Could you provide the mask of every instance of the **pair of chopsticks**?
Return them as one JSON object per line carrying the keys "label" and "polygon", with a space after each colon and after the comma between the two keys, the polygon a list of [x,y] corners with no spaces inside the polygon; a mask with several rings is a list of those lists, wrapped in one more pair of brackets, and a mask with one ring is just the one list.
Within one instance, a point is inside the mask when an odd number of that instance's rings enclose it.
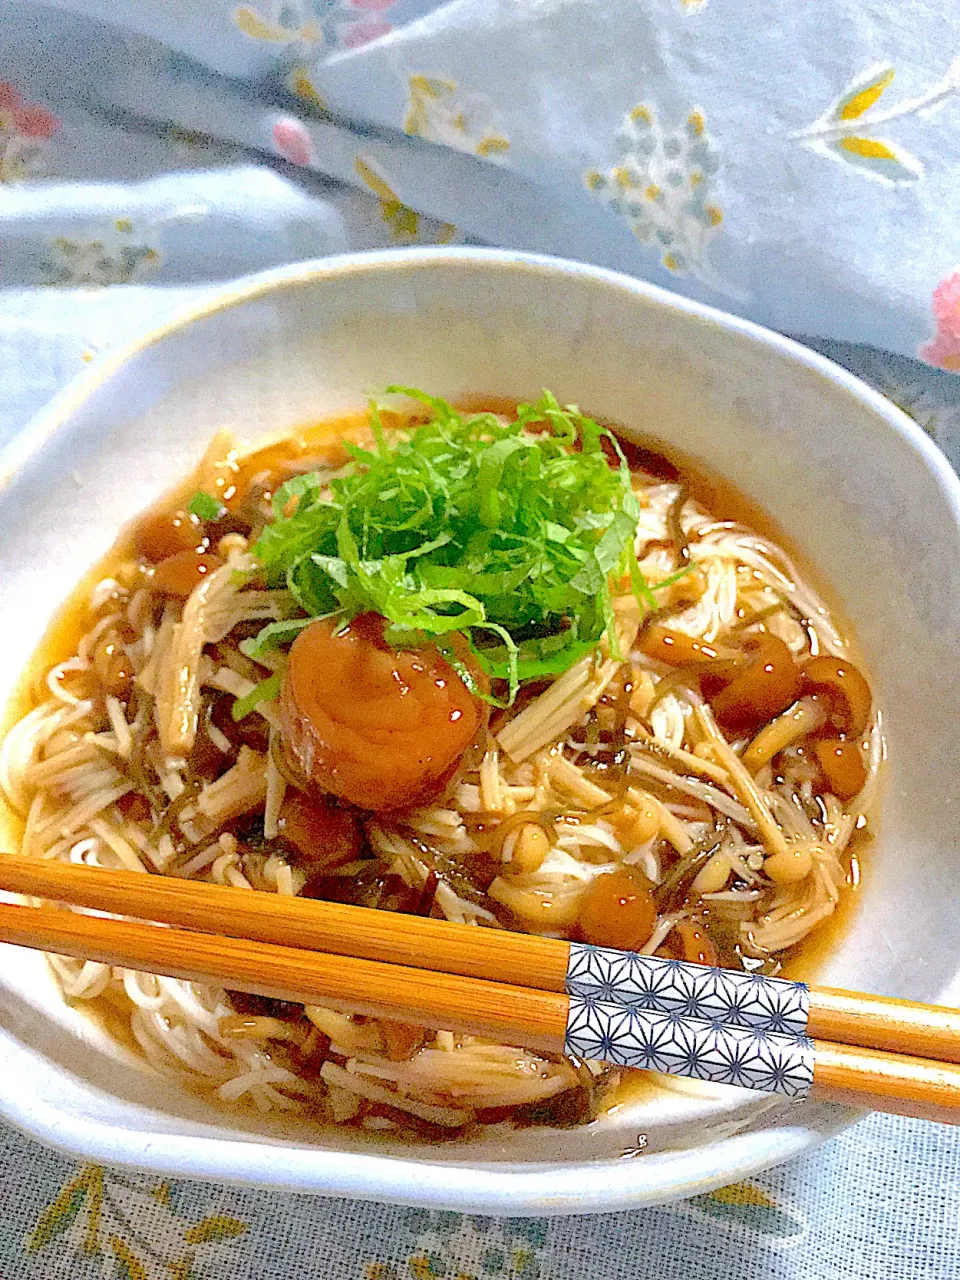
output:
{"label": "pair of chopsticks", "polygon": [[[176,927],[91,916],[48,906],[0,904],[0,941],[304,1004],[321,1004],[346,1013],[381,1016],[438,1029],[483,1035],[544,1052],[563,1053],[571,998],[565,991],[571,944],[557,939],[487,929],[333,903],[253,892],[163,877],[0,855],[0,890]],[[943,1122],[960,1124],[960,1011],[858,993],[810,987],[807,1033],[813,1042],[813,1096],[823,1100]]]}

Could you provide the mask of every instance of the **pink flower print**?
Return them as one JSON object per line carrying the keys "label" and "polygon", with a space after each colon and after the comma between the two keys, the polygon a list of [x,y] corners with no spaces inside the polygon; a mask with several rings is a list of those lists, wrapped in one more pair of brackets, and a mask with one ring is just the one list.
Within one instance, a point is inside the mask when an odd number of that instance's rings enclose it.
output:
{"label": "pink flower print", "polygon": [[21,93],[9,82],[0,80],[0,184],[15,182],[40,175],[45,167],[47,144],[60,128],[60,121],[43,106],[25,102]]}
{"label": "pink flower print", "polygon": [[960,270],[943,280],[933,292],[932,308],[940,330],[960,341]]}
{"label": "pink flower print", "polygon": [[960,342],[939,333],[931,340],[920,348],[918,353],[921,359],[932,365],[954,373],[960,373]]}
{"label": "pink flower print", "polygon": [[60,127],[60,121],[50,112],[41,106],[31,106],[18,109],[13,112],[13,120],[20,133],[25,137],[47,140],[53,137],[58,131]]}
{"label": "pink flower print", "polygon": [[303,166],[309,164],[313,157],[312,141],[306,127],[294,117],[281,117],[273,126],[272,135],[275,148],[282,157],[295,164]]}
{"label": "pink flower print", "polygon": [[9,113],[10,122],[17,133],[24,137],[46,140],[53,137],[60,129],[60,122],[52,113],[42,106],[26,104],[18,90],[8,82],[0,82],[0,111]]}
{"label": "pink flower print", "polygon": [[934,291],[932,299],[932,311],[937,324],[937,331],[931,340],[919,348],[918,354],[924,360],[931,364],[949,371],[960,373],[960,271],[956,271],[941,281]]}
{"label": "pink flower print", "polygon": [[392,31],[393,27],[388,22],[370,21],[346,24],[342,29],[342,43],[344,47],[354,49],[367,44]]}

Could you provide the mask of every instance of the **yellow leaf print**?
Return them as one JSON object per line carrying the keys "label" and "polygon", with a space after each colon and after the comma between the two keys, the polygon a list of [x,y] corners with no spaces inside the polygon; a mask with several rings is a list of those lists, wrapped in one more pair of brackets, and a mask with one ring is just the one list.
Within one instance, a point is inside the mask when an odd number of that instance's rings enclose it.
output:
{"label": "yellow leaf print", "polygon": [[806,1224],[791,1207],[779,1204],[755,1183],[744,1181],[695,1197],[688,1203],[694,1208],[731,1225],[738,1225],[755,1234],[784,1239],[802,1235]]}
{"label": "yellow leaf print", "polygon": [[26,1242],[27,1253],[34,1253],[45,1247],[69,1228],[82,1208],[86,1205],[87,1221],[82,1248],[84,1253],[94,1254],[98,1251],[103,1195],[103,1171],[99,1166],[90,1164],[84,1167],[80,1175],[65,1185],[58,1196],[42,1213]]}
{"label": "yellow leaf print", "polygon": [[382,201],[398,201],[395,193],[389,186],[361,157],[357,156],[355,160],[355,169],[364,182]]}
{"label": "yellow leaf print", "polygon": [[388,1264],[380,1262],[376,1262],[366,1264],[364,1269],[365,1275],[365,1280],[396,1280],[396,1270]]}
{"label": "yellow leaf print", "polygon": [[767,1207],[775,1207],[775,1202],[757,1185],[747,1182],[741,1182],[728,1185],[710,1193],[712,1199],[718,1203],[732,1205],[755,1205]]}
{"label": "yellow leaf print", "polygon": [[488,135],[480,140],[476,147],[477,154],[486,157],[505,154],[510,148],[510,141],[499,135]]}
{"label": "yellow leaf print", "polygon": [[[421,218],[417,211],[405,205],[384,178],[366,161],[359,154],[355,159],[355,170],[363,182],[379,200],[381,218],[390,227],[393,240],[402,243],[409,243],[416,240],[421,230]],[[456,234],[456,228],[451,224],[445,223],[440,226],[434,241],[439,244],[450,242]]]}
{"label": "yellow leaf print", "polygon": [[379,196],[380,200],[387,201],[391,204],[399,204],[399,199],[395,190],[381,177],[379,173],[358,156],[353,166],[375,196]]}
{"label": "yellow leaf print", "polygon": [[265,22],[255,9],[247,6],[240,6],[233,12],[233,19],[238,28],[250,38],[263,41],[278,43],[288,43],[294,37],[294,33],[283,27]]}
{"label": "yellow leaf print", "polygon": [[100,1166],[88,1165],[83,1175],[90,1193],[87,1226],[83,1248],[87,1254],[95,1254],[99,1248],[104,1182],[103,1170]]}
{"label": "yellow leaf print", "polygon": [[862,135],[845,135],[830,144],[834,152],[853,165],[884,181],[899,183],[916,180],[923,174],[923,167],[914,156],[888,142]]}
{"label": "yellow leaf print", "polygon": [[[197,1248],[185,1248],[177,1242],[185,1236],[187,1246],[220,1246],[245,1234],[249,1228],[237,1218],[219,1214],[208,1216],[185,1231],[172,1203],[170,1183],[140,1178],[130,1179],[108,1173],[98,1165],[88,1164],[62,1188],[56,1198],[43,1210],[24,1245],[29,1255],[49,1248],[65,1266],[67,1254],[76,1261],[81,1255],[101,1259],[95,1270],[116,1280],[160,1280],[161,1273],[170,1280],[200,1280],[193,1267]],[[72,1268],[62,1273],[74,1275]]]}
{"label": "yellow leaf print", "polygon": [[848,120],[857,118],[869,109],[879,98],[894,78],[895,73],[893,67],[887,67],[872,81],[840,102],[839,119]]}
{"label": "yellow leaf print", "polygon": [[919,97],[903,100],[891,107],[878,107],[878,102],[895,78],[894,67],[888,63],[874,65],[856,77],[813,124],[790,135],[819,154],[843,163],[865,175],[890,185],[916,181],[923,176],[924,168],[920,160],[895,144],[874,136],[874,129],[908,117],[928,117],[933,110],[960,92],[960,57],[952,63],[943,77]]}
{"label": "yellow leaf print", "polygon": [[288,86],[293,94],[318,110],[325,111],[327,105],[321,94],[317,91],[304,66],[298,64],[291,69],[288,79]]}
{"label": "yellow leaf print", "polygon": [[521,1276],[528,1274],[534,1259],[534,1253],[530,1248],[524,1247],[515,1247],[513,1254],[513,1266],[515,1271]]}
{"label": "yellow leaf print", "polygon": [[388,183],[367,163],[359,155],[355,159],[355,170],[366,185],[379,199],[381,218],[391,229],[392,237],[397,241],[408,242],[416,238],[419,230],[419,213],[403,204]]}
{"label": "yellow leaf print", "polygon": [[166,1208],[171,1207],[170,1194],[170,1184],[168,1180],[162,1180],[156,1187],[152,1189],[150,1193],[157,1203]]}
{"label": "yellow leaf print", "polygon": [[432,98],[439,98],[446,94],[454,92],[456,87],[453,81],[434,78],[421,75],[412,75],[410,79],[410,87],[412,96],[418,94]]}
{"label": "yellow leaf print", "polygon": [[429,1256],[413,1256],[409,1258],[408,1263],[410,1274],[413,1280],[435,1280],[436,1274]]}
{"label": "yellow leaf print", "polygon": [[210,1215],[184,1232],[184,1238],[187,1244],[197,1245],[214,1241],[221,1241],[235,1238],[245,1233],[248,1229],[245,1223],[236,1218],[224,1215]]}
{"label": "yellow leaf print", "polygon": [[149,1280],[147,1272],[143,1265],[122,1239],[115,1235],[111,1235],[109,1242],[121,1268],[120,1273],[121,1280]]}
{"label": "yellow leaf print", "polygon": [[896,161],[898,157],[896,152],[886,144],[873,139],[856,136],[851,136],[840,139],[837,144],[841,148],[853,154],[867,158]]}
{"label": "yellow leaf print", "polygon": [[26,1242],[27,1253],[36,1253],[65,1231],[75,1219],[86,1198],[87,1188],[82,1177],[67,1184],[56,1199],[44,1210]]}
{"label": "yellow leaf print", "polygon": [[489,99],[478,94],[460,92],[455,81],[442,77],[414,74],[408,78],[409,100],[403,127],[408,135],[422,138],[496,161],[506,155],[511,145],[510,141],[498,127],[498,112]]}

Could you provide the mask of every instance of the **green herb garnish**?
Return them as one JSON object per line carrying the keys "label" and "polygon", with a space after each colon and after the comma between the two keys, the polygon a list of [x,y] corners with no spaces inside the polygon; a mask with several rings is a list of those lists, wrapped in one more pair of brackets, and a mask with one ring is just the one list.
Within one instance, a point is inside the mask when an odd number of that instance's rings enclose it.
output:
{"label": "green herb garnish", "polygon": [[223,511],[223,506],[216,498],[200,490],[195,494],[188,506],[188,511],[199,519],[205,521],[210,521],[218,519]]}
{"label": "green herb garnish", "polygon": [[[612,434],[573,407],[563,407],[546,391],[535,404],[520,405],[516,420],[505,424],[492,414],[466,415],[416,389],[388,387],[428,405],[434,417],[426,425],[385,435],[375,405],[372,409],[373,447],[347,446],[352,462],[328,481],[318,472],[295,476],[273,495],[273,518],[253,549],[271,588],[286,585],[304,612],[312,617],[375,611],[389,620],[388,641],[408,645],[462,631],[487,674],[509,681],[511,701],[520,681],[561,672],[597,645],[605,631],[615,649],[610,579],[627,573],[644,612],[657,606],[651,590],[640,573],[631,550],[639,513],[627,465]],[[266,627],[245,651],[266,650],[294,633],[296,621]],[[620,459],[612,468],[603,447],[607,440]]]}
{"label": "green herb garnish", "polygon": [[274,673],[257,684],[248,694],[235,700],[231,708],[231,714],[234,722],[238,722],[251,713],[260,702],[272,700],[278,696],[280,692],[282,680],[280,673]]}
{"label": "green herb garnish", "polygon": [[267,653],[293,641],[298,633],[315,620],[313,617],[302,617],[294,619],[274,622],[265,625],[255,637],[240,641],[239,648],[248,657],[255,660]]}

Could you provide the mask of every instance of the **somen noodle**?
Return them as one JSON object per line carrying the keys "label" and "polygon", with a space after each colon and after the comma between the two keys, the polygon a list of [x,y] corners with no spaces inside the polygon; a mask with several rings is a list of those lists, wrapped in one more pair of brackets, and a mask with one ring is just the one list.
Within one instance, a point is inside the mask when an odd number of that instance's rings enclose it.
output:
{"label": "somen noodle", "polygon": [[[704,509],[691,494],[690,477],[651,453],[622,448],[609,432],[548,396],[512,415],[462,414],[423,395],[414,414],[388,409],[312,429],[251,452],[218,435],[186,493],[141,517],[73,608],[71,641],[48,646],[43,682],[0,746],[0,785],[22,821],[22,853],[144,873],[187,877],[254,891],[308,896],[545,934],[774,974],[846,895],[851,840],[865,829],[884,749],[879,714],[835,617],[780,545],[750,528]],[[148,1062],[233,1104],[308,1111],[324,1121],[431,1138],[502,1122],[568,1124],[590,1120],[616,1076],[608,1069],[460,1036],[57,957],[51,959],[66,997],[119,1010]]]}

